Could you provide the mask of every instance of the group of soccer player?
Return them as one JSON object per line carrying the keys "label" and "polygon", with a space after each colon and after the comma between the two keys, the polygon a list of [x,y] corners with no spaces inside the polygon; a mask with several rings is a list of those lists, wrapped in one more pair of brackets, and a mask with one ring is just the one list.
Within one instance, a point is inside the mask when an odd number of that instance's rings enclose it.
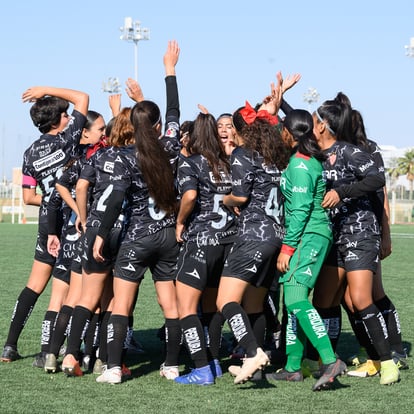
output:
{"label": "group of soccer player", "polygon": [[[326,389],[348,369],[335,352],[341,328],[341,306],[346,311],[360,346],[365,348],[369,359],[347,375],[362,377],[380,374],[382,385],[399,382],[399,368],[408,368],[397,311],[382,287],[380,260],[391,253],[387,200],[382,159],[375,144],[367,140],[362,118],[342,92],[312,113],[292,109],[282,97],[300,78],[299,74],[283,79],[279,72],[269,94],[253,108],[248,102],[233,113],[214,118],[203,106],[197,118],[180,126],[180,110],[175,68],[181,51],[175,41],[170,41],[164,59],[167,104],[164,127],[158,105],[145,99],[137,82],[129,81],[127,92],[136,105],[121,110],[117,97],[109,98],[114,117],[107,125],[99,113],[88,110],[89,95],[71,89],[32,87],[23,93],[23,102],[33,102],[30,118],[43,135],[25,151],[23,166],[23,195],[25,203],[40,206],[38,235],[31,274],[16,303],[1,360],[8,363],[20,358],[16,344],[37,300],[53,274],[51,299],[42,324],[41,349],[33,365],[56,373],[60,350],[67,339],[61,370],[69,376],[82,376],[85,368],[98,374],[97,383],[120,383],[131,374],[123,361],[133,332],[133,317],[140,284],[148,271],[152,275],[159,304],[164,315],[165,357],[159,375],[180,384],[212,385],[223,374],[219,358],[223,324],[226,320],[239,349],[243,349],[243,363],[228,368],[236,384],[263,378],[263,369],[272,362],[263,346],[271,324],[265,311],[274,284],[283,286],[285,356],[282,368],[265,376],[270,381],[303,381],[305,370],[316,378],[313,391]],[[179,375],[180,352],[183,342],[195,367],[190,372]],[[280,109],[287,115],[282,120],[278,115]],[[67,115],[69,104],[73,105],[72,115]]]}

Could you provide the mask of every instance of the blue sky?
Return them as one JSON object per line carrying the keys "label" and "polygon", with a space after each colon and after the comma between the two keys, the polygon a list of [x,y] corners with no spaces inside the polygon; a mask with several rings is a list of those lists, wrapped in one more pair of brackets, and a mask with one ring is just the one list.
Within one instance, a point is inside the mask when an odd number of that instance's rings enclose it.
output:
{"label": "blue sky", "polygon": [[[274,0],[226,2],[213,0],[206,2],[177,1],[173,2],[126,0],[115,2],[75,0],[63,3],[47,0],[20,2],[8,2],[3,6],[0,18],[1,70],[0,133],[1,144],[0,175],[11,178],[12,167],[21,167],[23,151],[40,135],[32,124],[29,115],[30,104],[23,104],[20,96],[29,86],[46,85],[84,90],[90,94],[90,109],[97,110],[109,121],[108,94],[102,91],[102,83],[110,77],[117,77],[123,85],[126,79],[134,76],[134,45],[120,40],[120,29],[127,15],[142,22],[142,27],[150,28],[150,40],[138,42],[138,78],[147,99],[154,100],[165,110],[165,94],[162,58],[169,39],[178,40],[181,50],[177,71],[182,115],[181,120],[192,119],[197,115],[197,104],[202,103],[215,115],[233,111],[247,100],[254,104],[266,95],[277,71],[281,70],[284,75],[297,72],[302,74],[302,80],[284,96],[293,107],[309,109],[303,98],[309,87],[316,88],[320,96],[318,104],[342,91],[349,96],[354,107],[362,111],[369,136],[379,143],[401,147],[414,146],[412,121],[414,117],[414,58],[406,57],[404,47],[414,35],[414,4],[413,0],[374,1],[349,0],[345,2],[297,0],[292,2]],[[132,105],[123,88],[123,105]]]}

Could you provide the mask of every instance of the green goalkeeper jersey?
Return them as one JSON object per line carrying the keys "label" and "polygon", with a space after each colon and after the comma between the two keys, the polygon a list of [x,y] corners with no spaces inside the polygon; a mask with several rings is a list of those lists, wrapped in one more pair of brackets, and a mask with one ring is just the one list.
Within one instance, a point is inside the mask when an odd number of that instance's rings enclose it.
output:
{"label": "green goalkeeper jersey", "polygon": [[282,174],[281,185],[281,190],[285,198],[284,204],[286,233],[283,242],[282,251],[292,255],[299,243],[304,233],[315,233],[326,237],[332,240],[332,233],[329,218],[327,213],[321,205],[325,194],[325,182],[323,176],[323,168],[321,162],[314,158],[296,152],[290,159],[288,167]]}

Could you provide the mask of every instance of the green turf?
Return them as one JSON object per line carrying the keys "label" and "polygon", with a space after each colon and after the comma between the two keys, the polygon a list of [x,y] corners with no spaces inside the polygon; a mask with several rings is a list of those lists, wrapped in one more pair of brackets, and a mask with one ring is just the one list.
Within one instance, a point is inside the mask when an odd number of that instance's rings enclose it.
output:
{"label": "green turf", "polygon": [[[119,385],[97,384],[92,374],[79,378],[67,378],[61,373],[49,375],[31,366],[34,354],[39,351],[41,321],[47,306],[50,292],[49,287],[40,298],[24,330],[19,342],[19,351],[25,358],[10,364],[0,363],[0,413],[208,413],[403,413],[412,413],[414,383],[413,374],[414,368],[401,372],[401,383],[391,386],[381,386],[378,378],[361,379],[341,377],[337,390],[317,393],[311,391],[314,379],[307,379],[302,383],[282,383],[275,385],[265,381],[235,386],[228,372],[212,386],[204,387],[179,385],[159,377],[158,368],[162,360],[163,347],[155,334],[164,321],[157,304],[151,278],[147,277],[143,282],[135,315],[136,336],[143,344],[147,351],[145,355],[130,356],[128,361],[133,373],[133,379]],[[36,225],[15,225],[0,223],[0,346],[5,342],[11,314],[16,298],[25,284],[31,267],[36,231]],[[410,347],[414,339],[414,291],[413,278],[414,226],[394,226],[392,230],[393,236],[393,255],[383,262],[384,283],[387,291],[399,311],[405,344]],[[340,355],[344,358],[354,353],[356,344],[345,317],[339,349]],[[183,354],[182,371],[189,359]],[[229,366],[230,360],[224,356],[223,367]],[[412,358],[408,358],[412,366]]]}

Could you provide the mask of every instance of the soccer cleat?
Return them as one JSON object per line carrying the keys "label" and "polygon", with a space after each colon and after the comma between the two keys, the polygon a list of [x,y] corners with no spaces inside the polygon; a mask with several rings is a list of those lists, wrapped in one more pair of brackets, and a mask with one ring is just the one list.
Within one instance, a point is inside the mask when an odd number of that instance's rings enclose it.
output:
{"label": "soccer cleat", "polygon": [[121,371],[122,377],[123,379],[127,379],[132,377],[132,373],[130,369],[123,363],[121,367]]}
{"label": "soccer cleat", "polygon": [[381,365],[380,361],[377,361],[368,359],[367,361],[358,367],[354,370],[347,372],[347,375],[353,377],[358,377],[362,378],[375,376],[379,374]]}
{"label": "soccer cleat", "polygon": [[383,385],[390,385],[399,382],[400,378],[400,375],[399,370],[393,359],[385,361],[381,361],[380,380],[380,384]]}
{"label": "soccer cleat", "polygon": [[258,346],[256,355],[253,357],[246,358],[243,360],[243,364],[239,373],[234,379],[234,383],[237,384],[243,383],[250,379],[256,371],[261,369],[270,364],[267,354]]}
{"label": "soccer cleat", "polygon": [[221,378],[223,375],[219,360],[217,359],[215,359],[211,361],[210,360],[209,364],[214,377],[217,378]]}
{"label": "soccer cleat", "polygon": [[89,371],[89,369],[91,361],[91,356],[89,355],[84,355],[82,359],[82,369],[85,371]]}
{"label": "soccer cleat", "polygon": [[299,382],[303,381],[304,378],[301,370],[290,372],[283,368],[281,368],[274,373],[272,373],[266,374],[266,379],[271,380],[278,381]]}
{"label": "soccer cleat", "polygon": [[160,367],[160,375],[161,377],[165,377],[168,380],[173,380],[179,376],[179,371],[178,366],[166,366],[165,363],[162,363]]}
{"label": "soccer cleat", "polygon": [[102,361],[101,359],[97,358],[95,361],[93,368],[93,373],[99,375],[103,373],[103,367],[107,367],[106,366]]}
{"label": "soccer cleat", "polygon": [[[250,381],[255,382],[263,380],[263,371],[260,369],[256,371],[249,380]],[[241,366],[232,365],[228,367],[228,372],[234,377],[235,377],[239,374],[241,370]]]}
{"label": "soccer cleat", "polygon": [[368,360],[368,357],[365,348],[360,347],[357,354],[355,354],[347,358],[347,365],[358,367],[363,364]]}
{"label": "soccer cleat", "polygon": [[3,351],[1,355],[1,361],[4,362],[12,362],[18,360],[16,359],[21,359],[21,357],[16,349],[10,346],[6,345],[5,347],[4,345]]}
{"label": "soccer cleat", "polygon": [[36,355],[34,360],[32,364],[33,367],[44,369],[45,364],[46,352],[41,352]]}
{"label": "soccer cleat", "polygon": [[79,363],[72,354],[67,354],[64,358],[62,362],[62,371],[68,376],[83,376],[83,372],[80,367]]}
{"label": "soccer cleat", "polygon": [[301,369],[303,377],[306,378],[311,377],[316,378],[320,378],[321,373],[320,372],[320,368],[321,366],[319,361],[312,360],[305,357],[302,361],[301,365]]}
{"label": "soccer cleat", "polygon": [[346,364],[338,358],[335,362],[330,364],[323,364],[321,367],[321,377],[317,381],[312,388],[313,391],[319,391],[327,388],[326,386],[334,382],[335,378],[341,375],[346,372],[347,368]]}
{"label": "soccer cleat", "polygon": [[56,356],[52,353],[47,353],[45,357],[44,371],[47,373],[55,373],[57,369],[57,360]]}
{"label": "soccer cleat", "polygon": [[214,384],[214,377],[209,364],[205,366],[200,368],[192,369],[190,373],[185,375],[179,376],[174,379],[175,382],[182,384],[192,384],[204,386]]}
{"label": "soccer cleat", "polygon": [[100,383],[117,384],[122,382],[122,372],[121,367],[117,366],[109,369],[106,369],[101,375],[96,378],[96,382]]}
{"label": "soccer cleat", "polygon": [[407,353],[401,354],[395,351],[392,351],[391,355],[394,362],[400,370],[410,369],[409,368],[409,367],[407,359]]}

